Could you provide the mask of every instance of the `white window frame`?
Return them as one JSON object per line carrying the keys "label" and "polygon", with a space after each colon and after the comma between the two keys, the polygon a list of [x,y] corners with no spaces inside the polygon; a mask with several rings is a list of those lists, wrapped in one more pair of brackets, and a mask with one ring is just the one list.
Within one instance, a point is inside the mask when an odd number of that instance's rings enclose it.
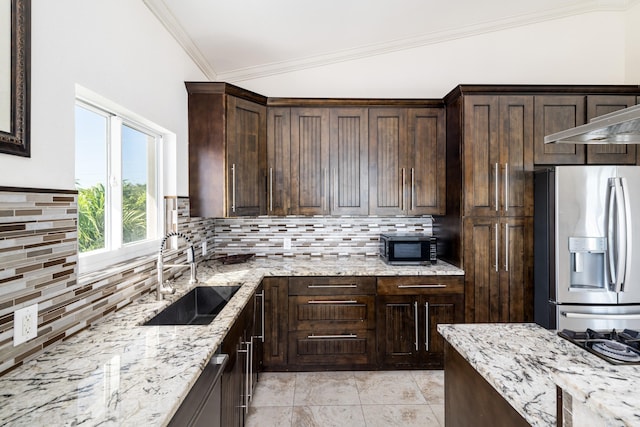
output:
{"label": "white window frame", "polygon": [[[157,253],[164,231],[163,155],[165,137],[171,136],[166,130],[115,104],[89,91],[76,87],[76,105],[108,117],[107,142],[107,193],[105,197],[105,248],[78,254],[79,273],[82,274],[100,270],[112,265],[136,258]],[[147,232],[147,239],[124,244],[122,240],[122,142],[121,135],[123,125],[152,136],[155,140],[155,161],[149,165],[149,174],[155,177],[155,202],[152,209],[155,209],[155,216],[148,215]]]}

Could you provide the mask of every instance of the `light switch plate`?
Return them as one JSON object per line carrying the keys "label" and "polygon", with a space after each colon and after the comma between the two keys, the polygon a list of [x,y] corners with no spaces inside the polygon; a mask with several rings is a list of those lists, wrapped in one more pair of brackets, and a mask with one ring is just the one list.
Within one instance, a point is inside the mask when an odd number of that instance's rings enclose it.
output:
{"label": "light switch plate", "polygon": [[36,337],[37,336],[38,322],[38,305],[37,303],[30,306],[19,309],[14,312],[14,339],[13,344],[16,346]]}
{"label": "light switch plate", "polygon": [[287,237],[283,238],[283,249],[287,250],[290,249],[291,249],[291,238]]}
{"label": "light switch plate", "polygon": [[202,255],[203,257],[207,255],[207,243],[208,242],[204,241],[202,243]]}

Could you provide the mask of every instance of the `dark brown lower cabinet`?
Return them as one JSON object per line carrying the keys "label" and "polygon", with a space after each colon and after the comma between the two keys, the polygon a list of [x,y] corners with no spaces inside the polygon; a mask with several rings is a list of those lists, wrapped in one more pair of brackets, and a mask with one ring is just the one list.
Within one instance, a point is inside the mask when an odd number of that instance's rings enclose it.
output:
{"label": "dark brown lower cabinet", "polygon": [[463,276],[419,276],[415,277],[378,278],[377,317],[377,338],[379,365],[384,368],[394,369],[411,368],[426,368],[439,369],[443,368],[444,341],[437,331],[437,324],[442,323],[463,323],[464,317]]}
{"label": "dark brown lower cabinet", "polygon": [[242,427],[246,416],[257,379],[258,368],[260,367],[263,352],[262,347],[262,318],[263,314],[262,307],[262,288],[258,288],[224,339],[221,350],[230,357],[221,380],[221,425],[231,427]]}
{"label": "dark brown lower cabinet", "polygon": [[464,427],[469,426],[484,427],[507,426],[511,427],[526,426],[530,425],[453,347],[445,341],[445,418],[447,427]]}
{"label": "dark brown lower cabinet", "polygon": [[318,277],[316,278],[293,278],[289,279],[288,363],[290,369],[299,370],[357,369],[374,368],[376,359],[375,330],[375,277]]}
{"label": "dark brown lower cabinet", "polygon": [[264,295],[264,309],[265,313],[264,322],[264,328],[265,334],[263,346],[262,370],[269,371],[278,371],[287,370],[288,322],[288,285],[289,279],[286,277],[267,277],[263,279]]}

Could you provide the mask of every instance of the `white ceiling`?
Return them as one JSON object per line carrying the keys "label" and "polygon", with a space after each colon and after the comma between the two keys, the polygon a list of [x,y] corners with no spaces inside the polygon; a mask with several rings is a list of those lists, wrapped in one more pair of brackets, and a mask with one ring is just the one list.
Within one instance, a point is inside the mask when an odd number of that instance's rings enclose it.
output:
{"label": "white ceiling", "polygon": [[266,0],[142,0],[183,47],[210,80],[240,81],[426,45],[503,29],[595,11],[620,11],[636,5],[640,0],[447,0]]}

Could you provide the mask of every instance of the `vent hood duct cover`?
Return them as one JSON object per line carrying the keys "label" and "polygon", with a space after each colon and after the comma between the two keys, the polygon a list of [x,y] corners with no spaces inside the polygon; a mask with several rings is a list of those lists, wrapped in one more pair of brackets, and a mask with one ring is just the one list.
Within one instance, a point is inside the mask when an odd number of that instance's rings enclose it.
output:
{"label": "vent hood duct cover", "polygon": [[590,144],[640,144],[640,105],[630,107],[594,118],[589,123],[549,135],[544,138],[544,144],[555,143]]}

